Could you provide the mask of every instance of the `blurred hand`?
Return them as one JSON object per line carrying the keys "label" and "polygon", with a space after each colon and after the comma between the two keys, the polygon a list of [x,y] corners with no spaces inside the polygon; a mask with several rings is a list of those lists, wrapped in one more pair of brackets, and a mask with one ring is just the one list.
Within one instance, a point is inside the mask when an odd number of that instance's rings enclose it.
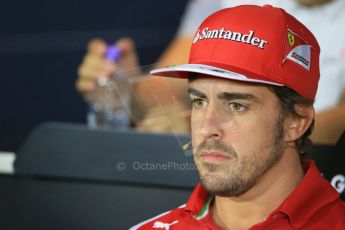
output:
{"label": "blurred hand", "polygon": [[147,111],[145,116],[141,123],[136,124],[136,129],[141,131],[158,132],[170,132],[178,134],[179,133],[190,133],[190,111],[189,109],[177,104],[168,104],[165,106],[158,107]]}
{"label": "blurred hand", "polygon": [[97,79],[105,77],[110,77],[120,66],[124,69],[135,68],[139,66],[137,52],[136,54],[134,43],[131,39],[127,38],[121,38],[114,44],[122,50],[121,57],[119,63],[114,63],[104,58],[105,53],[107,48],[106,42],[100,39],[94,39],[90,41],[88,45],[87,52],[84,57],[82,62],[78,69],[78,78],[76,84],[76,88],[83,96],[87,100],[87,95],[94,91],[97,86]]}
{"label": "blurred hand", "polygon": [[[176,106],[175,99],[185,101],[186,87],[186,81],[173,79],[161,78],[143,78],[143,81],[139,81],[134,85],[136,97],[140,99],[136,103],[140,104],[131,107],[132,116],[139,130],[161,132],[170,132],[183,133],[188,132],[190,128],[188,116],[180,115],[186,111],[184,106]],[[106,77],[111,77],[113,73],[119,69],[133,69],[139,67],[138,57],[135,49],[134,42],[128,38],[121,38],[114,44],[122,50],[120,61],[116,63],[109,61],[104,58],[107,46],[106,42],[100,39],[94,39],[88,43],[87,51],[78,69],[78,78],[76,83],[76,87],[86,101],[91,102],[98,85],[97,80]]]}

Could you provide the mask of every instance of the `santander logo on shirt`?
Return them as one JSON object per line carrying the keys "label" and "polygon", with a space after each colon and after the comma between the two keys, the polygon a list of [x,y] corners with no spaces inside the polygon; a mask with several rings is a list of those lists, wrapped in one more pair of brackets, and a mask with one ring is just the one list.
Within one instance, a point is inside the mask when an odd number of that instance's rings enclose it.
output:
{"label": "santander logo on shirt", "polygon": [[240,42],[251,45],[258,48],[263,49],[268,43],[269,42],[265,40],[258,37],[254,37],[255,33],[253,30],[248,31],[248,33],[232,32],[234,31],[226,30],[225,28],[210,30],[207,26],[206,28],[198,30],[193,40],[193,44],[194,44],[200,40],[207,39],[223,39],[238,42]]}

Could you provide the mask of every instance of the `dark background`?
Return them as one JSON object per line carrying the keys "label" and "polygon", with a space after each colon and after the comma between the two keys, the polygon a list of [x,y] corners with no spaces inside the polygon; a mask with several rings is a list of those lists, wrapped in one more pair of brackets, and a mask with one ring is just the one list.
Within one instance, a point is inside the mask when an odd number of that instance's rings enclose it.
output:
{"label": "dark background", "polygon": [[122,36],[130,36],[135,40],[142,65],[154,63],[157,58],[174,35],[185,6],[185,1],[181,0],[168,1],[150,0],[103,1],[81,0],[36,1],[0,0],[0,65],[1,69],[0,84],[0,151],[17,151],[19,146],[32,128],[43,121],[59,121],[81,123],[85,123],[87,106],[75,90],[76,71],[85,52],[86,44],[91,38],[100,37],[112,42]]}

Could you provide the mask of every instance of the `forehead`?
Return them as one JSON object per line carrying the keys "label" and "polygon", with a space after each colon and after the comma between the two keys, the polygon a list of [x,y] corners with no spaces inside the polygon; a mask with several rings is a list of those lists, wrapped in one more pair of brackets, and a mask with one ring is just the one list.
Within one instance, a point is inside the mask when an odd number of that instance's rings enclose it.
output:
{"label": "forehead", "polygon": [[253,94],[254,96],[266,98],[277,98],[275,94],[269,89],[268,85],[263,84],[259,84],[239,81],[216,77],[210,77],[206,75],[200,75],[189,79],[189,89],[194,89],[200,91],[206,95],[216,93],[228,92],[245,93]]}

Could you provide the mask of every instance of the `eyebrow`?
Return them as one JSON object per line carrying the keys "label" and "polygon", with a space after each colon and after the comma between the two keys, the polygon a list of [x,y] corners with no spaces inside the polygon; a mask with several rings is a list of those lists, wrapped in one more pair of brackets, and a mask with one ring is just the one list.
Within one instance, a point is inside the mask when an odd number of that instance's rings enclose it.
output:
{"label": "eyebrow", "polygon": [[239,99],[250,100],[248,101],[258,102],[259,100],[258,98],[251,94],[246,93],[242,93],[230,92],[232,93],[227,92],[224,92],[217,94],[217,96],[220,99],[230,100]]}
{"label": "eyebrow", "polygon": [[194,96],[199,97],[204,99],[207,98],[205,94],[200,91],[195,89],[191,87],[188,87],[188,93],[190,96]]}
{"label": "eyebrow", "polygon": [[[253,95],[251,94],[246,93],[228,92],[222,92],[217,94],[217,98],[224,100],[228,100],[243,99],[255,102],[259,102],[259,99]],[[190,96],[194,96],[199,97],[204,99],[208,97],[203,93],[202,92],[191,87],[188,88],[188,93]]]}

